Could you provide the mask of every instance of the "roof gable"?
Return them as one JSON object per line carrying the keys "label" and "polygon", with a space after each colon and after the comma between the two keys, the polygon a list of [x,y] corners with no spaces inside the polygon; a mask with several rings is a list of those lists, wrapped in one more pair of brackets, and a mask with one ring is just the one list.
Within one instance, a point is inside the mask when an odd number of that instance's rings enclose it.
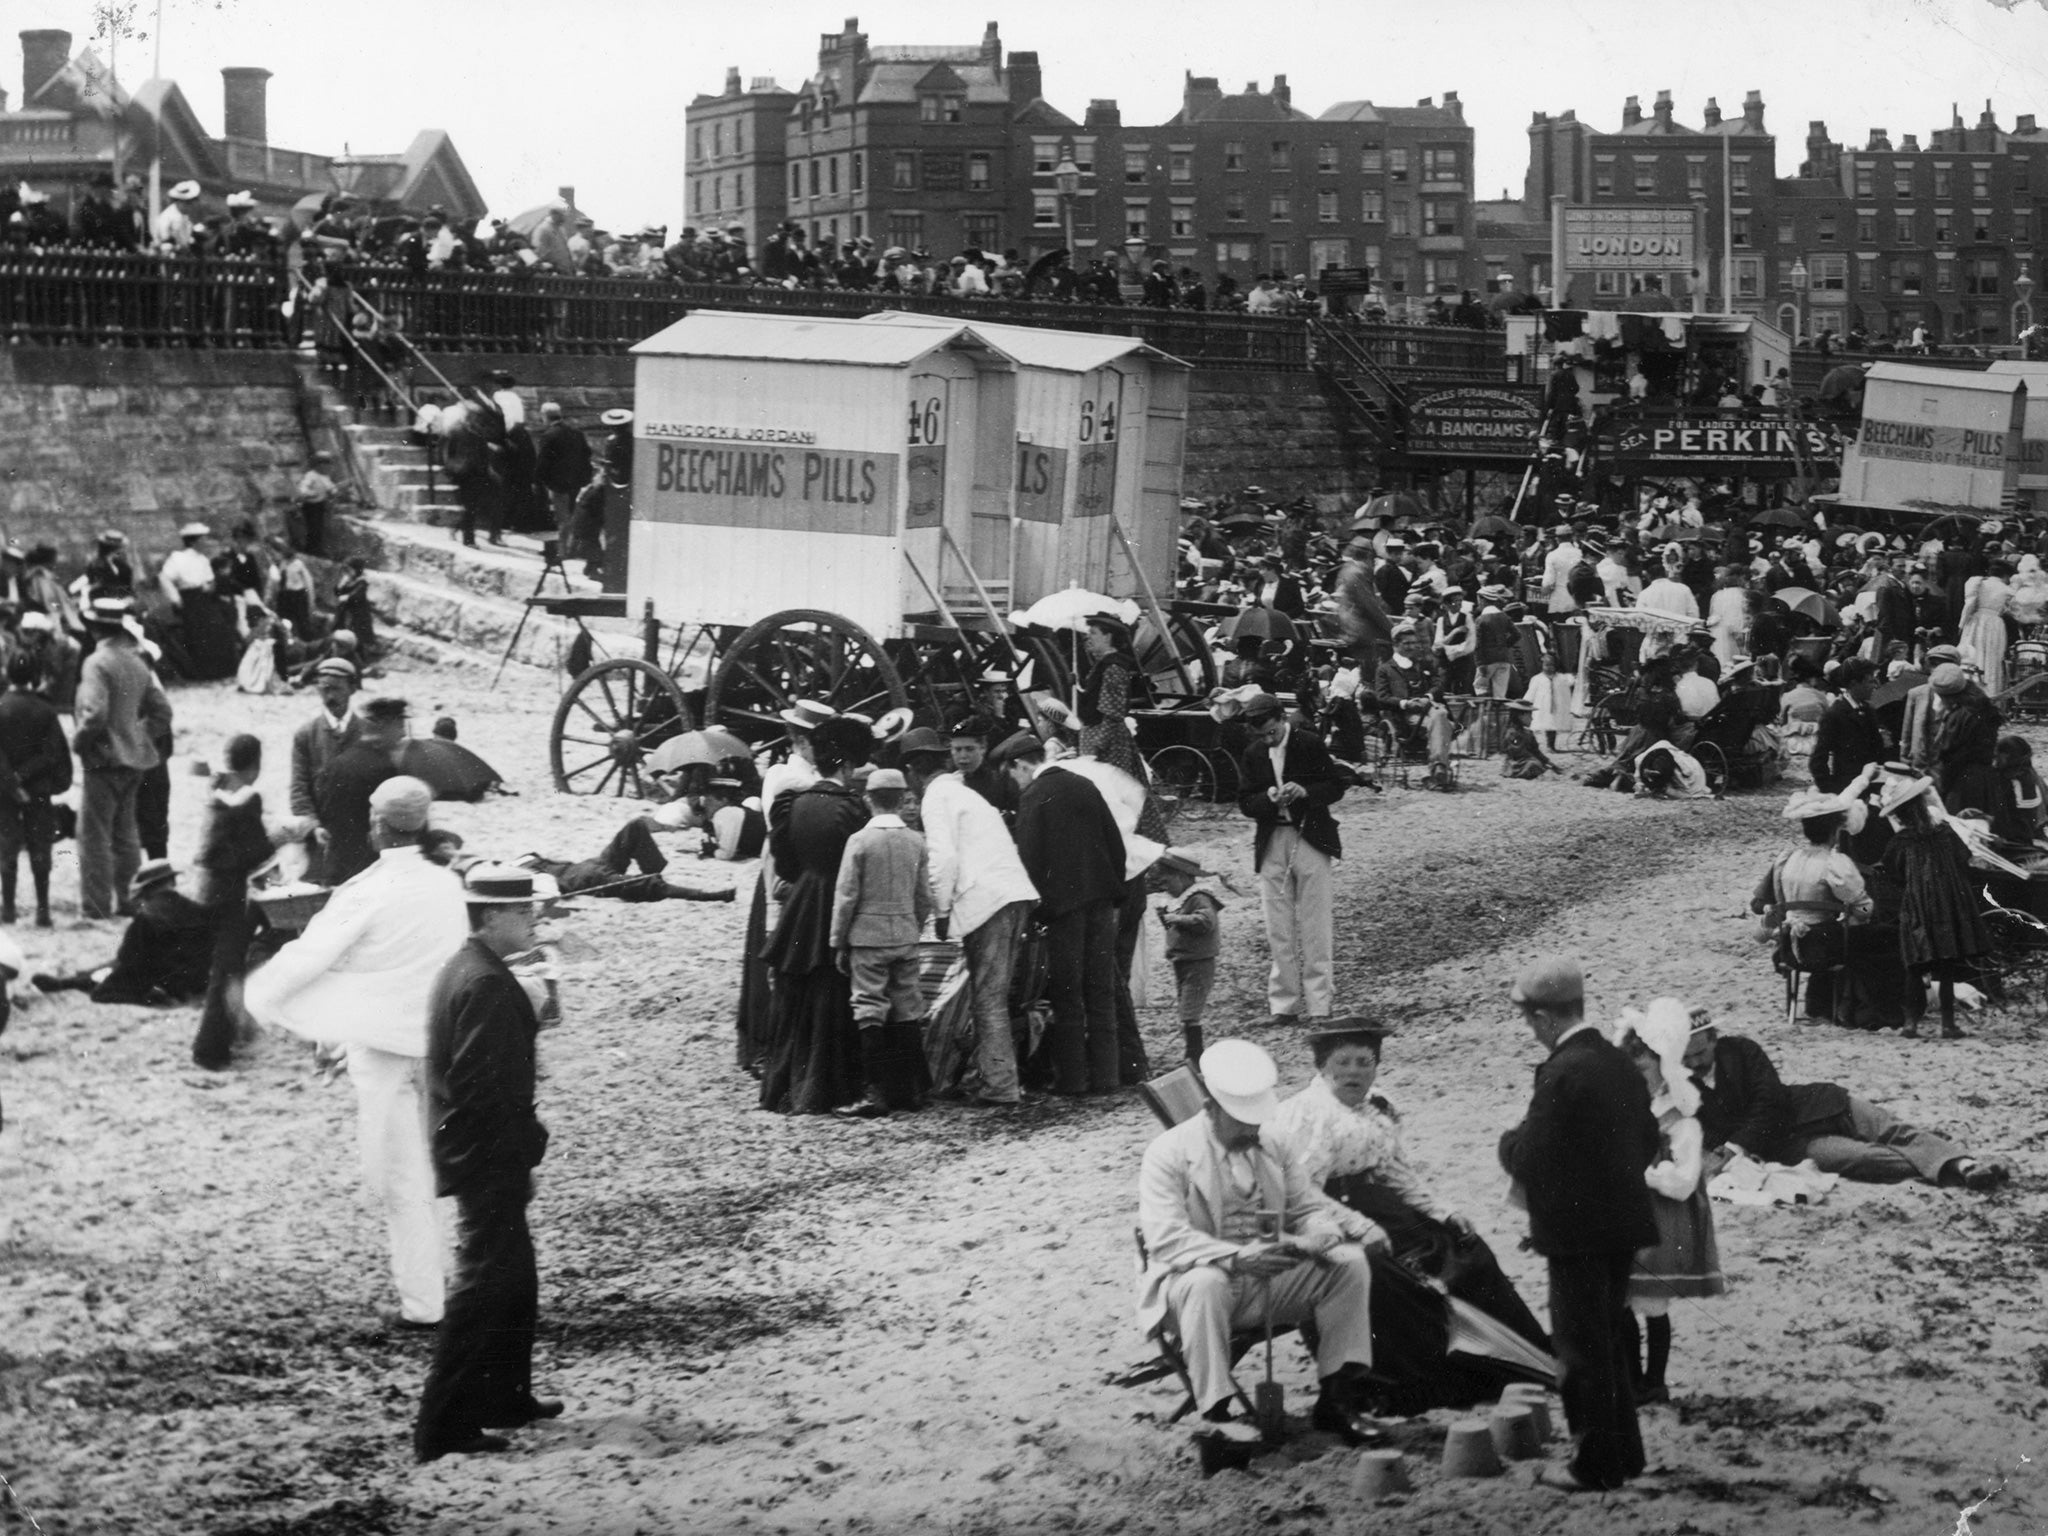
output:
{"label": "roof gable", "polygon": [[171,181],[174,168],[179,173],[176,179],[220,179],[227,172],[215,142],[204,130],[176,82],[154,78],[137,89],[124,115],[134,132],[150,132],[161,123],[164,148],[164,180]]}
{"label": "roof gable", "polygon": [[72,115],[93,115],[109,119],[117,118],[129,105],[130,98],[109,69],[89,47],[82,50],[40,86],[33,96],[23,102],[23,107],[60,111]]}

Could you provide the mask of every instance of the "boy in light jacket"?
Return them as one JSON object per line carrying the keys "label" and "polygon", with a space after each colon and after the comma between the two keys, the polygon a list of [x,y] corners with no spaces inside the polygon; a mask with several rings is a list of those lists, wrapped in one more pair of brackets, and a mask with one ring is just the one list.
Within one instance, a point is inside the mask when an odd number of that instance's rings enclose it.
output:
{"label": "boy in light jacket", "polygon": [[852,982],[852,1012],[859,1031],[866,1093],[860,1102],[837,1112],[851,1118],[875,1118],[899,1109],[914,1109],[928,1078],[923,1046],[924,1000],[920,987],[918,942],[931,909],[927,847],[921,834],[908,827],[900,814],[908,783],[899,770],[880,769],[869,776],[864,794],[872,819],[848,841],[837,878],[831,932],[839,968]]}

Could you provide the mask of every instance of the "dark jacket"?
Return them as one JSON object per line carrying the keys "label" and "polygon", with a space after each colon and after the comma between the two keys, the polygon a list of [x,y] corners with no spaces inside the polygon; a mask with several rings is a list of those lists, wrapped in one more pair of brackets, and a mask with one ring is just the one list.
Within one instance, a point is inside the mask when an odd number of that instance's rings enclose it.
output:
{"label": "dark jacket", "polygon": [[1323,742],[1298,724],[1291,729],[1284,750],[1283,765],[1287,782],[1299,783],[1307,797],[1284,809],[1268,796],[1276,786],[1269,749],[1256,741],[1246,749],[1242,762],[1240,809],[1256,823],[1254,870],[1261,865],[1273,831],[1283,824],[1295,825],[1308,845],[1331,858],[1341,857],[1341,836],[1329,807],[1344,795],[1348,784]]}
{"label": "dark jacket", "polygon": [[1658,1233],[1644,1173],[1659,1154],[1660,1134],[1644,1081],[1624,1052],[1589,1027],[1560,1043],[1536,1071],[1534,1092],[1524,1122],[1503,1134],[1498,1148],[1502,1167],[1524,1187],[1533,1248],[1548,1257],[1632,1252],[1657,1242]]}
{"label": "dark jacket", "polygon": [[216,786],[206,802],[200,850],[195,861],[199,877],[198,902],[211,909],[238,908],[246,898],[249,878],[272,857],[273,848],[264,825],[262,798],[253,788],[226,789]]}
{"label": "dark jacket", "polygon": [[328,838],[322,862],[324,879],[336,886],[375,863],[376,854],[370,843],[370,796],[381,783],[398,774],[388,753],[356,741],[335,755],[317,777],[315,788],[315,813]]}
{"label": "dark jacket", "polygon": [[443,967],[429,996],[427,1073],[432,1154],[438,1193],[447,1197],[523,1182],[544,1155],[549,1135],[535,1114],[537,1017],[524,990],[500,957],[473,936]]}
{"label": "dark jacket", "polygon": [[535,478],[538,484],[551,491],[571,493],[581,489],[591,478],[592,456],[588,441],[583,432],[560,420],[544,428],[535,440]]}
{"label": "dark jacket", "polygon": [[207,990],[213,955],[216,917],[166,883],[146,889],[135,901],[135,911],[125,928],[112,968],[92,991],[95,1003],[142,1003],[183,1002],[201,997]]}
{"label": "dark jacket", "polygon": [[1025,868],[1040,894],[1039,915],[1054,920],[1092,902],[1121,900],[1125,885],[1125,851],[1122,835],[1100,791],[1081,775],[1052,766],[1041,772],[1021,794],[1016,831],[1018,851]]}
{"label": "dark jacket", "polygon": [[1839,697],[1827,706],[1817,726],[1809,766],[1816,787],[1827,793],[1836,793],[1854,779],[1867,763],[1885,761],[1889,755],[1875,716],[1846,697]]}
{"label": "dark jacket", "polygon": [[72,782],[72,759],[55,706],[37,694],[11,690],[0,696],[0,769],[0,793],[18,788],[33,797],[47,798],[69,789]]}
{"label": "dark jacket", "polygon": [[1763,1047],[1746,1037],[1724,1036],[1715,1043],[1714,1086],[1701,1085],[1701,1104],[1698,1112],[1705,1148],[1712,1149],[1732,1142],[1764,1160],[1792,1163],[1802,1158],[1804,1138],[1819,1134],[1848,1111],[1849,1092],[1836,1084],[1784,1085]]}

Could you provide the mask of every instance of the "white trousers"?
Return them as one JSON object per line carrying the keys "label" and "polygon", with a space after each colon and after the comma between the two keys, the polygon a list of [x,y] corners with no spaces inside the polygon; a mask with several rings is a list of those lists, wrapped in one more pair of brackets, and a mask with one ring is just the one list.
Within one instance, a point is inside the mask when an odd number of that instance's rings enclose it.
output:
{"label": "white trousers", "polygon": [[1310,846],[1294,827],[1284,826],[1273,830],[1258,874],[1269,955],[1269,1013],[1278,1016],[1329,1017],[1333,1012],[1333,860]]}
{"label": "white trousers", "polygon": [[450,1201],[437,1200],[430,1151],[424,1059],[352,1045],[346,1051],[347,1070],[357,1093],[359,1144],[363,1174],[369,1192],[385,1216],[391,1252],[391,1268],[404,1320],[434,1324],[442,1318],[450,1251]]}
{"label": "white trousers", "polygon": [[1305,1261],[1269,1281],[1243,1276],[1233,1278],[1215,1265],[1203,1265],[1167,1279],[1163,1294],[1177,1323],[1198,1409],[1203,1412],[1229,1397],[1235,1389],[1228,1356],[1231,1334],[1264,1327],[1269,1300],[1276,1328],[1314,1319],[1318,1333],[1317,1369],[1319,1377],[1331,1376],[1347,1363],[1370,1367],[1373,1358],[1369,1303],[1370,1271],[1363,1248],[1347,1244],[1332,1249],[1321,1262]]}

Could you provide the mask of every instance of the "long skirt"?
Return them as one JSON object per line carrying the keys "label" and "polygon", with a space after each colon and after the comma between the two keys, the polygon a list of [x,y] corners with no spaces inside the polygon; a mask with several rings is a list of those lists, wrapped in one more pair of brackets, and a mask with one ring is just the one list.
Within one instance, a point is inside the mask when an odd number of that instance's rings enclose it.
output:
{"label": "long skirt", "polygon": [[1707,1190],[1703,1179],[1683,1202],[1653,1193],[1652,1204],[1660,1241],[1638,1252],[1627,1293],[1632,1306],[1647,1304],[1654,1311],[1674,1297],[1700,1298],[1723,1295],[1726,1290]]}
{"label": "long skirt", "polygon": [[755,889],[746,924],[737,1015],[737,1063],[744,1071],[759,1076],[772,1045],[772,971],[760,955],[767,936],[767,873],[764,869]]}
{"label": "long skirt", "polygon": [[763,1108],[783,1113],[820,1114],[862,1098],[864,1082],[859,1030],[853,1019],[849,979],[829,965],[809,972],[777,974],[771,1025],[774,1042],[764,1068],[760,1102]]}

